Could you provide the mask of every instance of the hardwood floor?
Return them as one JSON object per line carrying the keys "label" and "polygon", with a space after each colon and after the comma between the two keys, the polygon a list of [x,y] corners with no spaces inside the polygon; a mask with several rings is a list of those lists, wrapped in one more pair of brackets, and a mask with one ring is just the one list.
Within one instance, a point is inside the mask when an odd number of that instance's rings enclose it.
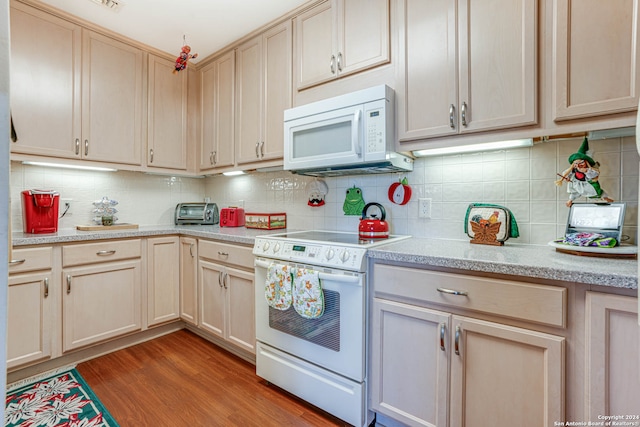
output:
{"label": "hardwood floor", "polygon": [[120,425],[124,427],[242,426],[341,426],[348,425],[300,400],[256,376],[253,365],[186,330],[177,332],[79,364],[77,368],[98,397]]}

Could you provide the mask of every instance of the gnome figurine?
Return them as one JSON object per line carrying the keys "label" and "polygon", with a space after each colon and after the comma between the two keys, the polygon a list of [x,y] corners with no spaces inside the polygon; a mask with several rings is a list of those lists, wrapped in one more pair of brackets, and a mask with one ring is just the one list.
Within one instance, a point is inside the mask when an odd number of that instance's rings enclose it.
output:
{"label": "gnome figurine", "polygon": [[599,163],[594,160],[589,154],[588,139],[585,137],[578,151],[569,156],[568,161],[571,166],[561,174],[559,174],[560,178],[554,182],[557,186],[561,186],[565,181],[567,184],[567,191],[569,195],[569,200],[565,203],[569,208],[577,198],[582,197],[593,199],[600,199],[597,201],[613,202],[613,199],[609,198],[605,191],[601,187],[598,181],[599,173]]}

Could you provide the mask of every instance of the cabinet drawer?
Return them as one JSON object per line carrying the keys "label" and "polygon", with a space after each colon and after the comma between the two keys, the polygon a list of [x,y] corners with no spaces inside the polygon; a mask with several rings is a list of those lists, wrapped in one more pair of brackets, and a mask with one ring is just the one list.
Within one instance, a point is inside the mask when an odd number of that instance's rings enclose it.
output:
{"label": "cabinet drawer", "polygon": [[[385,265],[375,264],[373,274],[374,291],[376,295],[388,299],[410,300],[443,306],[455,307],[548,325],[566,327],[567,290],[562,287],[534,284],[509,280],[486,278]],[[465,293],[456,295],[455,291]]]}
{"label": "cabinet drawer", "polygon": [[252,248],[248,247],[223,243],[211,241],[204,241],[199,241],[198,254],[200,258],[204,258],[223,263],[236,266],[247,269],[253,269],[253,259]]}
{"label": "cabinet drawer", "polygon": [[9,274],[32,271],[50,269],[52,268],[52,247],[33,247],[35,248],[16,249],[12,250],[12,259],[9,263]]}
{"label": "cabinet drawer", "polygon": [[110,241],[63,246],[62,253],[63,267],[113,261],[141,257],[141,240]]}

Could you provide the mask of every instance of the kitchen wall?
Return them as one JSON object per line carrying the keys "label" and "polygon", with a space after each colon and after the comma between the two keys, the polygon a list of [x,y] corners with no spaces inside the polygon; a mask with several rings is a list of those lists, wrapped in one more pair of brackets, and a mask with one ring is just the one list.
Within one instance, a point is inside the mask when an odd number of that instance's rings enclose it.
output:
{"label": "kitchen wall", "polygon": [[[118,222],[146,225],[165,224],[173,224],[175,207],[178,202],[202,201],[204,196],[205,179],[163,176],[132,172],[101,172],[63,169],[24,165],[18,162],[11,162],[11,179],[12,221],[14,231],[22,231],[23,227],[21,200],[21,191],[27,189],[53,189],[59,192],[61,199],[72,198],[71,207],[68,213],[59,220],[59,229],[73,228],[77,225],[93,224],[93,202],[106,196],[119,202],[116,207]],[[60,202],[60,215],[64,210],[63,201]]]}
{"label": "kitchen wall", "polygon": [[[286,212],[289,229],[326,229],[348,231],[357,231],[359,217],[343,215],[342,207],[347,187],[361,187],[366,202],[379,202],[385,206],[392,233],[434,238],[467,239],[463,231],[464,215],[470,202],[489,202],[503,205],[511,209],[517,220],[521,235],[514,243],[543,244],[563,234],[568,212],[566,186],[555,187],[556,174],[568,168],[567,158],[580,147],[581,139],[544,142],[529,148],[418,159],[412,173],[325,178],[329,189],[325,206],[317,208],[307,206],[309,191],[307,187],[314,178],[295,175],[285,172],[256,173],[235,177],[213,176],[205,179],[161,176],[130,172],[89,172],[28,166],[12,161],[11,178],[12,216],[14,231],[22,230],[20,191],[33,188],[56,189],[61,193],[61,198],[73,198],[71,212],[60,220],[59,228],[72,228],[77,224],[91,224],[93,202],[105,195],[120,202],[117,207],[119,222],[130,222],[142,225],[172,224],[175,205],[179,202],[201,201],[208,196],[220,206],[242,206],[249,212]],[[624,233],[635,243],[637,232],[639,158],[633,137],[589,141],[593,156],[601,165],[601,185],[613,200],[628,202]],[[389,186],[406,175],[413,192],[412,200],[405,206],[391,204],[386,196]],[[418,218],[417,198],[432,198],[432,219]]]}
{"label": "kitchen wall", "polygon": [[[389,186],[406,174],[393,174],[326,178],[329,189],[325,206],[317,208],[307,206],[308,192],[307,185],[314,179],[282,172],[254,174],[230,178],[221,176],[209,177],[206,182],[206,194],[221,206],[232,205],[243,206],[247,211],[268,212],[287,212],[288,228],[303,229],[315,228],[349,231],[357,231],[359,217],[343,215],[342,206],[347,188],[354,185],[362,189],[365,202],[380,202],[386,209],[392,233],[435,238],[468,239],[463,230],[466,209],[471,202],[487,202],[501,204],[511,209],[519,225],[520,237],[510,242],[546,245],[550,240],[563,235],[568,213],[566,185],[560,188],[555,185],[556,174],[568,168],[568,157],[580,147],[582,138],[542,143],[529,148],[417,159],[413,172],[406,175],[414,195],[407,205],[400,206],[389,202],[387,195]],[[590,148],[596,160],[600,162],[601,185],[613,200],[628,202],[624,233],[635,243],[637,232],[639,158],[633,137],[590,141]],[[432,219],[418,218],[418,198],[432,198]]]}

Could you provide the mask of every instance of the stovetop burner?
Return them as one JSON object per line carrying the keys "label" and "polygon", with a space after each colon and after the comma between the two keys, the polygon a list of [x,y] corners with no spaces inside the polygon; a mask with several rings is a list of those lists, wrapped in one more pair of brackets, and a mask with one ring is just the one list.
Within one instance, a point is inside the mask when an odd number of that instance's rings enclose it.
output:
{"label": "stovetop burner", "polygon": [[333,231],[315,230],[307,231],[296,231],[263,236],[267,238],[275,238],[283,240],[293,240],[317,243],[338,244],[357,245],[363,247],[371,247],[391,243],[401,239],[409,238],[411,236],[395,235],[391,235],[387,238],[369,239],[361,239],[358,233]]}

